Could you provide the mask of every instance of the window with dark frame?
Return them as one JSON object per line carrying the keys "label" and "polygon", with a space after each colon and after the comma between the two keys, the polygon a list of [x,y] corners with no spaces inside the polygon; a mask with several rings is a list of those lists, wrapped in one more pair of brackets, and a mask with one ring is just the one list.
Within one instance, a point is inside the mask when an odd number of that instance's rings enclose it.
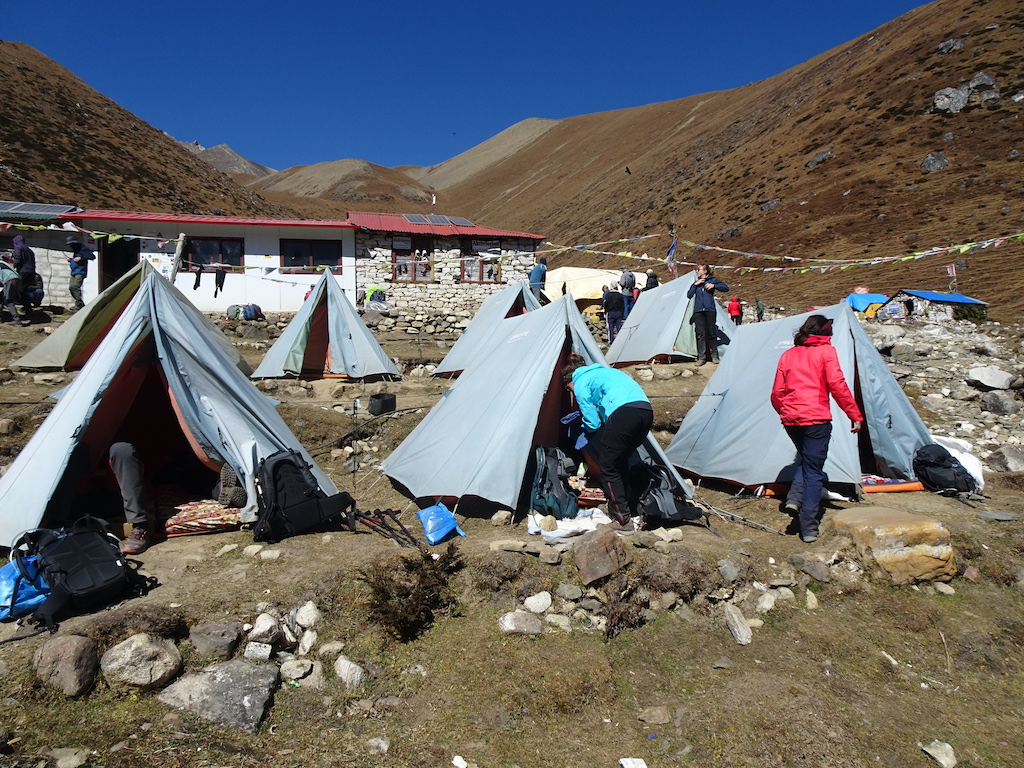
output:
{"label": "window with dark frame", "polygon": [[286,272],[304,272],[317,271],[324,268],[330,268],[333,274],[340,274],[342,270],[342,240],[333,240],[280,239],[281,259],[281,269]]}
{"label": "window with dark frame", "polygon": [[244,239],[238,238],[191,237],[186,239],[185,259],[188,271],[193,271],[200,266],[204,269],[214,269],[220,265],[239,267],[244,266]]}
{"label": "window with dark frame", "polygon": [[399,282],[434,282],[431,239],[425,236],[407,235],[394,235],[392,239],[392,255],[393,267],[392,280]]}
{"label": "window with dark frame", "polygon": [[484,240],[462,237],[460,245],[462,256],[461,282],[474,283],[501,283],[501,243],[497,240]]}

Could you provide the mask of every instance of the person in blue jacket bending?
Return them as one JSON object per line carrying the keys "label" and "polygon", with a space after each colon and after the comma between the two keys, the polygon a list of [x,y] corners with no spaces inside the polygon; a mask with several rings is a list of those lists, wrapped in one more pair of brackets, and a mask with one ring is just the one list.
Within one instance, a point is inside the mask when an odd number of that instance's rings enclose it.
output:
{"label": "person in blue jacket bending", "polygon": [[572,394],[582,415],[584,429],[590,439],[588,449],[597,459],[606,496],[609,515],[613,520],[612,527],[618,530],[633,530],[625,484],[629,459],[648,435],[653,422],[653,408],[641,387],[630,377],[621,371],[598,364],[587,365],[582,356],[572,353],[562,371],[566,387]]}

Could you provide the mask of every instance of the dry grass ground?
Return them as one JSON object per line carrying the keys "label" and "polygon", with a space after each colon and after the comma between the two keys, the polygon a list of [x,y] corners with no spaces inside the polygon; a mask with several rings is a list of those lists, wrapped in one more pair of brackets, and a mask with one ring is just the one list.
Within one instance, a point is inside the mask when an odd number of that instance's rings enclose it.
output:
{"label": "dry grass ground", "polygon": [[[951,529],[962,570],[974,565],[979,575],[954,580],[955,595],[864,580],[797,586],[797,601],[773,609],[749,646],[737,646],[710,603],[699,597],[683,613],[659,611],[655,620],[610,639],[584,625],[534,638],[501,636],[496,618],[532,593],[579,581],[571,559],[552,567],[525,555],[489,552],[491,540],[527,537],[523,524],[497,528],[487,519],[467,518],[457,547],[466,564],[450,583],[456,602],[416,639],[402,644],[372,621],[366,571],[392,570],[406,551],[376,534],[314,533],[280,542],[280,559],[265,561],[239,553],[252,537],[245,531],[168,540],[141,556],[142,570],[162,583],[148,595],[104,612],[65,621],[60,632],[90,634],[104,647],[144,629],[181,639],[184,626],[204,621],[252,621],[262,600],[286,609],[314,599],[326,614],[319,641],[343,641],[346,654],[371,672],[364,689],[348,695],[332,680],[323,691],[282,685],[261,731],[250,737],[165,708],[151,695],[112,690],[100,679],[88,695],[69,701],[34,682],[29,662],[43,636],[0,644],[3,748],[0,765],[37,765],[51,747],[94,749],[89,766],[444,766],[457,754],[482,767],[612,765],[621,757],[642,757],[649,766],[928,766],[931,760],[917,746],[937,738],[953,745],[962,766],[1018,766],[1024,758],[1020,677],[1024,663],[1024,594],[1019,581],[1024,523],[985,523],[975,516],[980,509],[1020,510],[1024,496],[1019,476],[1003,476],[989,484],[989,499],[976,508],[925,493],[891,494],[879,503],[936,517]],[[446,385],[443,381],[409,379],[388,385],[318,385],[314,397],[281,404],[281,414],[340,487],[354,493],[362,508],[392,507],[416,530],[410,504],[372,467],[351,475],[329,449],[357,437],[376,447],[381,458],[404,438]],[[726,556],[740,566],[742,584],[789,573],[788,555],[809,549],[795,538],[715,518],[716,535],[699,526],[684,527],[686,554],[680,563],[641,548],[625,574],[630,585],[656,593],[698,564],[708,587],[719,585],[715,563]],[[0,387],[0,414],[19,425],[0,445],[7,457],[19,449],[48,408],[39,402],[52,388],[18,375]],[[689,376],[649,383],[663,441],[706,381],[706,367]],[[770,500],[737,500],[722,492],[703,489],[699,495],[716,506],[781,531],[790,519]],[[367,424],[367,413],[333,410],[385,387],[396,394],[398,412]],[[384,337],[388,352],[422,360],[443,357],[444,345]],[[3,329],[0,363],[7,363],[38,338],[32,329]],[[637,720],[641,709],[668,706],[670,723],[655,725]],[[828,557],[844,548],[842,539],[828,534],[810,549]],[[387,755],[371,755],[366,740],[383,735],[391,740]],[[188,670],[208,663],[180,642]],[[818,597],[818,609],[805,609],[806,588]],[[15,636],[16,626],[0,625],[0,640]],[[240,548],[219,557],[215,553],[231,542]],[[715,668],[722,656],[731,659],[732,668]]]}

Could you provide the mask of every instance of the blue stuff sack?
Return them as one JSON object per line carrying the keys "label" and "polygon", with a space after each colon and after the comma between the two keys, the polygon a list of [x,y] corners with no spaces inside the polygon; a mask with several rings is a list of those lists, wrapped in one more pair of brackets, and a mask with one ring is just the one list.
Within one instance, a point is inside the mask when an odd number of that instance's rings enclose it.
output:
{"label": "blue stuff sack", "polygon": [[15,562],[9,562],[0,567],[0,620],[14,619],[29,614],[45,601],[51,592],[37,569],[36,556],[29,556],[21,560],[25,571],[24,575]]}
{"label": "blue stuff sack", "polygon": [[430,545],[435,545],[441,542],[453,531],[464,537],[466,535],[458,526],[454,516],[443,504],[439,503],[433,506],[418,511],[417,515],[423,527],[425,536]]}

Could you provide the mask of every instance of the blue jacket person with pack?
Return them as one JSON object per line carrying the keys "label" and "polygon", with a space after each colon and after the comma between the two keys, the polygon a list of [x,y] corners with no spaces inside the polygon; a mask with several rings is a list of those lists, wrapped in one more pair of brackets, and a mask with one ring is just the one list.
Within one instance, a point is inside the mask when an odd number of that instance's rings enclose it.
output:
{"label": "blue jacket person with pack", "polygon": [[81,309],[84,305],[82,294],[82,288],[88,272],[88,262],[95,259],[95,254],[83,244],[79,236],[69,236],[66,241],[72,252],[68,259],[70,271],[69,291],[75,303],[75,309]]}
{"label": "blue jacket person with pack", "polygon": [[653,423],[653,409],[641,387],[625,373],[599,364],[587,365],[582,356],[572,353],[563,369],[563,381],[575,399],[583,418],[583,427],[591,438],[588,449],[597,459],[613,528],[620,530],[632,530],[631,512],[627,498],[625,484],[629,459],[647,436]]}

